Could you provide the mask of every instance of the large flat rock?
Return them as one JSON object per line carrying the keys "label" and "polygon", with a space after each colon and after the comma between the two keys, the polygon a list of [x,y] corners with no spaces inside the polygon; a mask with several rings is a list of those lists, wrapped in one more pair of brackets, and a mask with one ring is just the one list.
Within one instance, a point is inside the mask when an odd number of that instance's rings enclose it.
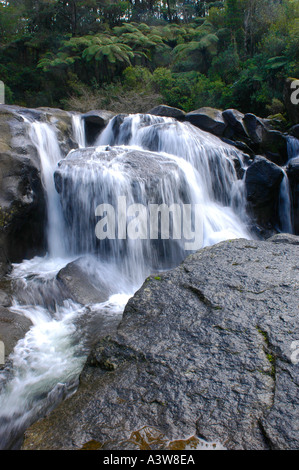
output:
{"label": "large flat rock", "polygon": [[77,449],[91,445],[104,449],[166,448],[168,441],[196,436],[207,441],[219,442],[227,449],[297,449],[299,445],[299,397],[298,352],[295,347],[299,338],[298,312],[299,260],[295,237],[281,236],[270,242],[239,240],[227,241],[202,250],[190,256],[176,269],[148,278],[142,287],[128,303],[116,335],[100,340],[90,356],[81,377],[78,391],[48,416],[31,427],[26,434],[23,449]]}

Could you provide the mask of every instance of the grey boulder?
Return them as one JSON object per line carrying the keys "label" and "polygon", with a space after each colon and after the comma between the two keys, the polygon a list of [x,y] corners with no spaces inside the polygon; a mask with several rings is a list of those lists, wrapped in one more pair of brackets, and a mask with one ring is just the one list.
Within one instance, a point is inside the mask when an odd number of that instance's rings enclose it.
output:
{"label": "grey boulder", "polygon": [[[78,391],[49,415],[32,426],[26,433],[23,449],[82,449],[92,445],[102,449],[148,449],[167,448],[166,442],[196,436],[207,442],[218,442],[228,449],[297,449],[299,445],[299,397],[298,352],[295,347],[299,339],[297,291],[299,279],[297,246],[288,242],[275,243],[240,239],[224,242],[191,255],[176,269],[150,277],[128,303],[116,335],[101,339],[89,357],[81,377]],[[151,439],[150,428],[160,439]]]}

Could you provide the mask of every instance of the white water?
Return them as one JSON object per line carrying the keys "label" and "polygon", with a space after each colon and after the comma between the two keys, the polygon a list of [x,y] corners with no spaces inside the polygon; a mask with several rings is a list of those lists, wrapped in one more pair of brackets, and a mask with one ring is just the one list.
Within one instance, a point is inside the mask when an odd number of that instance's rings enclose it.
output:
{"label": "white water", "polygon": [[288,157],[288,161],[285,168],[283,168],[284,176],[280,186],[279,203],[279,218],[280,224],[279,228],[283,233],[287,233],[294,234],[294,229],[292,213],[292,201],[291,190],[286,168],[289,162],[294,159],[299,157],[299,141],[296,137],[289,136],[287,141]]}
{"label": "white water", "polygon": [[85,139],[84,124],[80,115],[75,114],[73,115],[72,116],[72,125],[74,138],[77,143],[79,148],[84,148],[85,146]]}
{"label": "white water", "polygon": [[294,158],[299,157],[299,141],[297,138],[290,136],[289,135],[287,143],[288,151],[288,155],[289,161]]}
{"label": "white water", "polygon": [[246,226],[248,221],[245,209],[245,184],[237,176],[234,166],[234,160],[238,161],[240,166],[244,166],[243,156],[241,152],[224,143],[218,138],[196,128],[188,123],[181,123],[171,118],[166,118],[147,115],[128,115],[120,124],[117,117],[112,119],[106,128],[99,137],[95,145],[101,146],[108,145],[125,145],[157,152],[165,154],[176,162],[188,182],[189,190],[192,194],[191,203],[201,204],[203,210],[202,214],[204,221],[204,246],[209,245],[230,238],[251,238]]}
{"label": "white water", "polygon": [[[128,202],[147,202],[155,196],[154,202],[201,204],[203,221],[203,247],[225,239],[251,237],[246,226],[244,183],[238,179],[234,167],[234,159],[244,166],[242,154],[215,138],[186,124],[177,123],[171,119],[137,115],[127,117],[117,130],[113,119],[102,133],[97,143],[98,149],[92,150],[81,166],[68,166],[68,159],[61,165],[59,172],[62,176],[61,200],[55,188],[53,176],[61,156],[55,128],[49,124],[33,122],[30,126],[30,134],[40,157],[43,183],[47,200],[48,216],[47,236],[48,240],[48,255],[44,258],[34,258],[14,266],[11,276],[15,284],[15,298],[12,310],[31,319],[33,326],[22,341],[18,343],[11,357],[12,367],[3,371],[0,377],[7,382],[0,390],[0,448],[18,448],[20,438],[25,428],[74,390],[88,351],[89,337],[94,335],[94,339],[111,327],[110,323],[119,320],[126,303],[153,269],[166,269],[179,263],[187,254],[180,242],[170,244],[163,240],[156,251],[150,241],[120,240],[98,246],[94,230],[94,209],[100,203],[112,203],[118,195],[126,195]],[[82,306],[64,297],[56,278],[59,270],[82,254],[92,255],[86,263],[86,271],[93,276],[94,283],[109,286],[111,293],[110,298],[100,304]],[[145,177],[134,178],[127,169],[126,154],[137,148],[144,148],[144,159],[149,165],[168,168],[167,175],[149,188]],[[76,115],[73,119],[74,137],[80,149],[69,155],[81,157],[80,151],[85,142],[80,117]],[[107,145],[118,145],[122,148],[111,161],[98,160],[96,152],[103,152]],[[159,152],[156,157],[147,157],[149,150]]]}
{"label": "white water", "polygon": [[55,257],[60,257],[65,256],[64,238],[60,235],[64,232],[64,220],[61,213],[59,196],[55,188],[53,174],[58,162],[62,159],[62,155],[60,149],[55,131],[51,126],[45,123],[34,122],[31,124],[30,135],[32,141],[36,147],[40,158],[42,174],[42,182],[44,186],[47,204],[48,225],[47,229],[48,249],[50,256]]}
{"label": "white water", "polygon": [[280,226],[281,232],[293,234],[294,232],[292,218],[292,208],[291,191],[288,176],[284,170],[284,176],[280,186],[279,203],[279,214]]}

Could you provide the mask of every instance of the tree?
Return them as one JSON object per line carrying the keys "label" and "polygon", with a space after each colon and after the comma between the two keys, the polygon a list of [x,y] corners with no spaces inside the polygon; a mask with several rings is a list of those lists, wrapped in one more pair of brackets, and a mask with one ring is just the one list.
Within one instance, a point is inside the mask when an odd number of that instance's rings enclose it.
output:
{"label": "tree", "polygon": [[83,51],[82,56],[87,62],[94,61],[95,65],[95,71],[97,82],[99,79],[101,71],[103,78],[109,81],[112,77],[114,66],[122,65],[124,64],[131,65],[131,60],[135,55],[131,47],[119,41],[120,40],[116,37],[101,34],[89,37],[89,46]]}

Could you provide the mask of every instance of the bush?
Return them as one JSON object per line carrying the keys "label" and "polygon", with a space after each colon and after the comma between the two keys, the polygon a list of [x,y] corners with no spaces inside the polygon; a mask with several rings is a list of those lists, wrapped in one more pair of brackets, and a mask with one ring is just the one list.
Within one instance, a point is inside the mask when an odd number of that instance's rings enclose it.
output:
{"label": "bush", "polygon": [[129,90],[120,84],[113,84],[97,89],[93,89],[82,84],[77,86],[77,93],[72,95],[63,101],[64,106],[66,109],[80,112],[86,112],[95,109],[104,109],[119,113],[145,113],[162,102],[162,98],[161,95],[152,91]]}

